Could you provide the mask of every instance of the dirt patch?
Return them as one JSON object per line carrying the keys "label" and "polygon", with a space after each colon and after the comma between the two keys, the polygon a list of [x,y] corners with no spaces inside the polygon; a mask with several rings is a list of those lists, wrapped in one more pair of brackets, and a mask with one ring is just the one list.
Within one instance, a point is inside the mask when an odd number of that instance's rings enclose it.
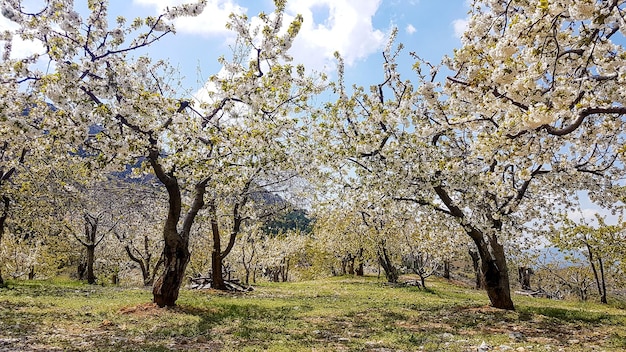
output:
{"label": "dirt patch", "polygon": [[145,316],[157,316],[162,314],[163,309],[159,307],[156,303],[148,302],[150,303],[143,303],[138,305],[125,307],[121,308],[119,311],[121,314]]}

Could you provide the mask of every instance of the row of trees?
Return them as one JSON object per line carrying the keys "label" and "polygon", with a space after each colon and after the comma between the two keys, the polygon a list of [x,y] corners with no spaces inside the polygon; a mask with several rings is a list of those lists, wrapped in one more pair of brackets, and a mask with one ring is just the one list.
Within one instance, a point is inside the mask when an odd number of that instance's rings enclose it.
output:
{"label": "row of trees", "polygon": [[[174,7],[157,17],[108,23],[108,1],[89,0],[85,18],[75,11],[70,0],[48,0],[40,11],[27,14],[17,0],[5,3],[2,14],[20,27],[4,36],[4,59],[1,65],[2,143],[0,236],[11,214],[24,204],[58,196],[61,189],[88,199],[90,186],[66,181],[76,175],[107,175],[135,164],[137,174],[150,174],[166,192],[153,199],[144,217],[150,230],[158,222],[162,228],[162,271],[153,284],[154,301],[160,306],[174,306],[189,262],[191,235],[203,218],[210,237],[213,284],[222,287],[224,259],[237,247],[245,259],[244,229],[257,227],[276,212],[277,204],[260,200],[260,193],[284,193],[305,178],[310,201],[322,219],[344,218],[345,229],[319,224],[319,237],[336,230],[343,240],[352,236],[359,245],[344,254],[346,264],[357,261],[366,249],[374,252],[389,281],[396,281],[399,273],[391,255],[402,251],[394,246],[403,241],[407,259],[423,279],[430,273],[427,263],[445,263],[459,243],[471,242],[477,250],[483,284],[494,307],[513,310],[506,254],[529,247],[528,240],[560,221],[559,215],[573,208],[576,192],[588,191],[593,201],[609,209],[622,199],[623,155],[624,78],[624,1],[474,1],[462,47],[440,64],[429,64],[413,53],[413,72],[407,72],[396,63],[404,47],[392,37],[384,51],[383,79],[368,88],[346,85],[341,57],[337,55],[338,79],[335,83],[293,64],[288,51],[301,26],[301,16],[284,25],[285,0],[276,0],[274,14],[259,14],[260,24],[252,24],[246,16],[231,15],[228,27],[238,34],[231,59],[219,59],[225,69],[207,81],[206,98],[191,97],[172,79],[176,72],[166,63],[138,53],[173,32],[172,19],[199,14],[205,2]],[[112,211],[88,210],[86,203],[70,201],[67,207],[51,209],[45,216],[66,220],[63,228],[79,233],[71,219],[80,211],[85,234],[76,238],[89,252],[101,241],[97,233],[115,232],[117,220]],[[23,59],[11,56],[11,40],[15,35],[41,44],[43,52]],[[127,192],[128,208],[140,209],[148,189],[137,193]],[[312,99],[328,87],[335,97],[321,106]],[[24,228],[51,233],[41,220]],[[136,229],[130,228],[115,234],[124,242]],[[41,176],[59,174],[59,183],[49,183]],[[128,245],[126,254],[142,262]],[[115,187],[110,178],[100,189]]]}

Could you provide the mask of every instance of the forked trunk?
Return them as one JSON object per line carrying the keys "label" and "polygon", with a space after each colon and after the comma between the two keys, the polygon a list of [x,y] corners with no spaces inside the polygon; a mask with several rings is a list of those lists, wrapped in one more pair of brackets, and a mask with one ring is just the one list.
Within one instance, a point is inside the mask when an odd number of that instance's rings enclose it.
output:
{"label": "forked trunk", "polygon": [[479,242],[474,238],[478,248],[478,252],[481,260],[481,269],[483,276],[484,287],[490,300],[492,306],[496,308],[508,310],[515,310],[510,293],[510,285],[508,271],[503,246],[494,239],[488,242],[481,236]]}
{"label": "forked trunk", "polygon": [[159,151],[156,147],[157,139],[151,139],[154,148],[150,151],[149,160],[157,177],[167,189],[169,206],[168,213],[163,232],[164,238],[163,258],[164,271],[155,282],[153,288],[153,300],[159,307],[174,306],[178,297],[180,288],[184,279],[186,267],[190,260],[189,243],[190,230],[199,211],[204,205],[204,196],[208,179],[195,184],[192,204],[183,220],[182,231],[177,231],[181,213],[182,203],[181,190],[177,180],[172,171],[167,174],[158,161],[159,157]]}
{"label": "forked trunk", "polygon": [[397,283],[399,276],[399,272],[393,263],[383,242],[379,244],[379,248],[378,255],[379,263],[382,267],[385,273],[386,278],[389,283]]}
{"label": "forked trunk", "polygon": [[161,275],[155,282],[153,288],[153,300],[159,307],[174,306],[178,297],[180,288],[184,279],[186,267],[190,259],[190,254],[187,242],[175,231],[166,235],[164,250],[164,271]]}

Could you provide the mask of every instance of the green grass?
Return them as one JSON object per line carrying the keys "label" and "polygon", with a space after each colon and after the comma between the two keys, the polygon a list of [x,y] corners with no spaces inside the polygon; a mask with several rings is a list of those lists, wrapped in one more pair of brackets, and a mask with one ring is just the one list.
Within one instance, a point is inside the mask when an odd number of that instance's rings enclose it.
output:
{"label": "green grass", "polygon": [[605,351],[620,351],[626,349],[626,312],[617,305],[604,306],[599,304],[548,300],[514,296],[517,311],[511,312],[490,308],[484,292],[452,285],[442,280],[430,280],[430,289],[425,292],[413,287],[393,287],[375,278],[341,277],[294,283],[266,283],[258,285],[254,292],[243,294],[228,294],[211,291],[182,290],[178,306],[170,309],[160,309],[151,304],[151,290],[94,286],[68,281],[28,281],[10,282],[7,288],[0,289],[0,347],[18,350],[121,351],[217,350],[222,351],[387,351],[391,350],[460,351],[474,350],[484,341],[496,350],[508,347],[528,351],[586,351],[593,345]]}

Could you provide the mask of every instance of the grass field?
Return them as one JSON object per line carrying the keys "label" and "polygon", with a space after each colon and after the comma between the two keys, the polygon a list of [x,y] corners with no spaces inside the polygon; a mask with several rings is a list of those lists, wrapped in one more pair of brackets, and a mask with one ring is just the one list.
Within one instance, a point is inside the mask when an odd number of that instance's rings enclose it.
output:
{"label": "grass field", "polygon": [[8,287],[0,290],[0,351],[62,351],[167,351],[171,350],[206,351],[429,351],[477,351],[479,346],[491,351],[626,351],[626,310],[614,301],[606,307],[600,304],[549,300],[515,296],[517,311],[509,312],[489,308],[485,293],[438,280],[429,281],[431,289],[423,292],[414,287],[392,287],[374,277],[366,278],[339,277],[298,283],[262,283],[253,292],[242,294],[229,294],[212,291],[182,290],[177,308],[160,309],[151,304],[151,291],[143,289],[91,286],[74,282],[26,281],[10,282]]}

